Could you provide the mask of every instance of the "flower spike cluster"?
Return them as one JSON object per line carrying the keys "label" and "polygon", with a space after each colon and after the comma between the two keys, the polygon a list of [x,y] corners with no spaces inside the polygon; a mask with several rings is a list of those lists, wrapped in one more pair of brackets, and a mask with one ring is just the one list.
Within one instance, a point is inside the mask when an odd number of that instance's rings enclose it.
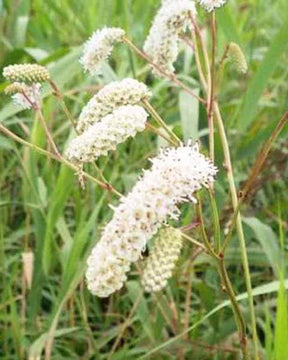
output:
{"label": "flower spike cluster", "polygon": [[[196,203],[193,193],[214,181],[217,170],[210,160],[200,153],[198,145],[187,144],[176,148],[163,149],[158,156],[151,160],[152,166],[150,170],[144,172],[142,177],[127,196],[122,198],[119,206],[115,208],[113,217],[104,230],[101,238],[94,249],[88,261],[88,270],[86,275],[88,287],[92,293],[101,297],[105,297],[122,287],[125,280],[124,272],[128,271],[130,263],[138,260],[149,241],[167,219],[172,218],[178,220],[180,212],[176,205],[189,200]],[[114,272],[113,281],[106,282],[106,272]],[[101,260],[103,249],[110,255],[108,260]],[[119,265],[123,261],[125,270],[120,271]],[[97,261],[92,260],[97,257]]]}
{"label": "flower spike cluster", "polygon": [[156,237],[155,242],[149,255],[145,262],[145,266],[143,272],[141,281],[145,291],[148,292],[156,292],[162,290],[167,284],[168,279],[171,277],[182,248],[182,236],[179,230],[169,227],[161,229],[158,233]]}
{"label": "flower spike cluster", "polygon": [[149,90],[145,84],[131,78],[126,78],[120,81],[111,82],[103,88],[95,95],[93,97],[82,110],[77,125],[77,131],[81,133],[87,129],[91,125],[101,120],[101,118],[110,113],[118,107],[124,105],[136,105],[142,100],[150,98],[151,94]]}
{"label": "flower spike cluster", "polygon": [[95,75],[99,72],[99,68],[102,62],[106,60],[111,54],[115,43],[121,42],[125,34],[124,30],[120,28],[108,28],[106,27],[93,33],[91,37],[87,41],[84,46],[83,54],[80,61],[85,71],[88,71],[91,75]]}
{"label": "flower spike cluster", "polygon": [[222,7],[228,1],[226,0],[198,0],[199,3],[206,11],[211,12],[218,8]]}
{"label": "flower spike cluster", "polygon": [[142,107],[137,105],[141,100],[148,99],[152,95],[146,85],[133,79],[127,78],[120,81],[113,82],[107,85],[94,96],[83,109],[79,117],[76,129],[79,134],[75,139],[70,142],[66,151],[66,156],[69,160],[78,165],[95,160],[101,155],[107,155],[108,151],[115,150],[116,146],[130,137],[134,137],[136,133],[144,130],[148,114]]}
{"label": "flower spike cluster", "polygon": [[45,82],[50,80],[50,75],[48,70],[46,67],[36,64],[16,64],[7,66],[3,70],[3,76],[12,83],[5,88],[5,93],[8,95],[12,95],[12,100],[15,104],[27,109],[35,108],[39,107],[41,83]]}
{"label": "flower spike cluster", "polygon": [[[173,64],[176,60],[178,55],[178,48],[179,36],[186,28],[191,14],[196,16],[196,10],[194,1],[190,0],[167,0],[162,2],[162,5],[155,17],[148,36],[144,45],[144,51],[152,60],[154,64],[155,64],[168,74],[174,73],[174,68]],[[164,75],[154,67],[153,71],[155,75],[160,77]]]}
{"label": "flower spike cluster", "polygon": [[66,158],[70,161],[76,164],[80,164],[93,161],[101,155],[107,155],[108,151],[116,149],[117,144],[124,142],[127,138],[135,136],[137,132],[143,131],[145,129],[145,125],[148,115],[146,111],[141,107],[137,105],[128,105],[124,106],[121,106],[116,109],[110,114],[106,115],[100,122],[96,122],[94,125],[90,125],[90,127],[80,135],[71,141],[66,151]]}
{"label": "flower spike cluster", "polygon": [[46,67],[36,64],[17,64],[13,65],[9,65],[3,69],[3,76],[11,82],[23,82],[29,84],[35,83],[39,83],[49,81],[50,77],[49,71]]}

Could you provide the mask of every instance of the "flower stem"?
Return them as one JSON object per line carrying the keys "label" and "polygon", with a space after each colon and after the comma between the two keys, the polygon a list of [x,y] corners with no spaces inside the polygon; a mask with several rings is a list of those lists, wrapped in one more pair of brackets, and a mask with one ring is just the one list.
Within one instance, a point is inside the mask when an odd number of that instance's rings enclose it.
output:
{"label": "flower stem", "polygon": [[49,143],[52,149],[56,155],[57,157],[61,158],[61,155],[54,141],[51,133],[50,130],[47,125],[43,115],[40,108],[36,108],[38,109],[35,109],[37,118],[38,118],[44,130],[47,137]]}
{"label": "flower stem", "polygon": [[245,321],[238,303],[235,294],[230,280],[224,263],[224,259],[223,257],[219,259],[218,264],[219,271],[221,279],[223,283],[225,291],[230,299],[232,308],[234,313],[238,329],[239,335],[240,344],[243,357],[244,360],[248,360],[249,359],[249,355],[247,349],[246,328]]}
{"label": "flower stem", "polygon": [[214,101],[214,110],[217,123],[223,151],[226,169],[227,169],[227,175],[234,211],[237,211],[236,221],[236,225],[237,231],[241,252],[242,261],[244,272],[244,276],[247,290],[249,307],[251,321],[253,344],[254,344],[255,360],[259,360],[258,343],[257,331],[256,326],[256,319],[254,307],[253,298],[251,279],[248,259],[246,246],[240,211],[238,207],[238,198],[234,178],[231,160],[229,147],[227,138],[221,114],[219,108],[218,103]]}
{"label": "flower stem", "polygon": [[200,102],[206,105],[206,101],[197,95],[186,85],[178,79],[176,77],[174,74],[167,73],[167,72],[152,61],[149,56],[148,56],[126,37],[124,37],[123,41],[134,51],[141,57],[144,59],[160,72],[162,74],[168,78],[173,82],[180,87],[185,91],[195,98]]}
{"label": "flower stem", "polygon": [[167,136],[163,133],[162,133],[160,129],[155,127],[149,123],[147,121],[146,123],[146,129],[149,130],[159,136],[166,140],[168,143],[174,146],[177,146],[178,143],[175,143],[175,141],[171,139],[171,138]]}
{"label": "flower stem", "polygon": [[[0,124],[0,131],[4,134],[17,142],[23,144],[21,145],[27,146],[41,154],[46,156],[47,157],[57,161],[64,164],[69,167],[73,170],[77,172],[79,171],[78,167],[73,164],[60,155],[60,156],[57,155],[33,144],[28,142],[12,132],[7,128],[4,125]],[[106,183],[99,180],[87,173],[83,171],[82,176],[92,181],[104,189],[110,191],[119,197],[123,195],[119,192],[109,184]]]}
{"label": "flower stem", "polygon": [[68,108],[66,104],[63,96],[61,92],[55,82],[51,79],[49,82],[49,83],[53,90],[53,94],[59,99],[61,106],[65,114],[70,121],[75,131],[77,132],[76,129],[76,123],[73,116]]}
{"label": "flower stem", "polygon": [[175,142],[179,145],[181,142],[181,141],[176,135],[168,126],[158,113],[150,103],[146,100],[142,100],[143,103],[145,107],[150,113],[154,118],[159,125],[162,126]]}

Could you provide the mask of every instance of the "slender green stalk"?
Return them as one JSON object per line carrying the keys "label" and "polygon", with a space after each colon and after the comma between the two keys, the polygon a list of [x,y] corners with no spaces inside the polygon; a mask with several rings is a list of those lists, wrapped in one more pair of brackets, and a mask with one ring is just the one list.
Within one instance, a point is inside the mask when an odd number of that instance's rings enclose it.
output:
{"label": "slender green stalk", "polygon": [[207,105],[208,122],[209,132],[209,150],[210,158],[214,163],[214,113],[213,109],[215,84],[215,75],[216,71],[215,67],[216,63],[216,27],[215,12],[213,11],[211,15],[211,21],[210,19],[211,24],[212,44],[211,64],[210,71],[210,84]]}
{"label": "slender green stalk", "polygon": [[48,140],[48,142],[56,155],[56,156],[60,158],[61,156],[61,155],[54,141],[51,133],[47,125],[40,108],[37,108],[36,111],[36,116],[39,120],[44,130]]}
{"label": "slender green stalk", "polygon": [[212,188],[209,188],[209,193],[210,201],[212,209],[213,222],[214,234],[215,247],[217,254],[220,252],[221,240],[220,226],[219,217],[216,200],[215,197],[214,192]]}
{"label": "slender green stalk", "polygon": [[136,52],[138,55],[144,59],[149,63],[161,73],[168,78],[173,82],[180,87],[185,91],[195,98],[200,102],[206,105],[206,101],[197,95],[186,85],[178,79],[177,79],[175,75],[173,74],[168,73],[152,61],[149,56],[148,56],[134,44],[126,37],[124,37],[123,41],[129,46],[130,46],[132,50]]}
{"label": "slender green stalk", "polygon": [[239,306],[230,280],[224,263],[224,259],[220,258],[218,262],[219,274],[220,272],[221,279],[223,283],[225,291],[230,299],[232,308],[234,313],[238,329],[239,335],[240,344],[243,357],[244,360],[248,360],[249,359],[249,355],[247,349],[246,328],[245,321]]}
{"label": "slender green stalk", "polygon": [[76,131],[76,123],[74,118],[67,106],[65,102],[64,98],[61,92],[55,82],[51,79],[49,82],[53,90],[53,93],[59,100],[62,108],[67,117],[70,121],[75,131]]}
{"label": "slender green stalk", "polygon": [[197,214],[199,221],[200,225],[200,229],[202,237],[203,242],[208,253],[214,258],[218,260],[218,254],[216,254],[213,248],[210,243],[205,229],[203,215],[202,211],[202,207],[201,200],[199,196],[197,196],[198,203],[197,201],[196,208]]}
{"label": "slender green stalk", "polygon": [[204,250],[206,250],[206,247],[204,245],[193,238],[192,238],[186,234],[182,231],[181,234],[182,232],[182,237],[187,240],[199,247]]}
{"label": "slender green stalk", "polygon": [[162,133],[160,129],[155,127],[149,123],[147,121],[146,125],[146,129],[147,129],[156,134],[164,139],[169,143],[174,146],[177,146],[178,143],[177,143],[169,137]]}
{"label": "slender green stalk", "polygon": [[254,165],[251,170],[248,180],[245,185],[242,191],[241,192],[241,197],[246,197],[251,189],[253,185],[261,170],[274,142],[281,132],[287,123],[288,121],[288,111],[287,111],[280,120],[273,132],[264,146],[261,150]]}
{"label": "slender green stalk", "polygon": [[[66,165],[76,172],[78,172],[78,167],[68,161],[63,157],[60,154],[60,157],[31,143],[28,142],[18,136],[12,132],[7,128],[4,125],[0,124],[0,132],[1,132],[11,138],[17,142],[21,143],[23,145],[27,146],[41,154],[46,156],[47,157],[57,161]],[[101,181],[95,178],[89,174],[83,171],[82,173],[83,177],[84,177],[92,181],[104,189],[110,191],[116,195],[120,197],[123,195],[111,186],[111,185]]]}
{"label": "slender green stalk", "polygon": [[237,231],[241,252],[242,261],[244,272],[244,276],[248,295],[248,299],[251,321],[252,335],[254,346],[254,352],[255,360],[259,360],[258,341],[257,331],[256,326],[256,319],[254,307],[253,298],[251,279],[249,267],[246,245],[240,212],[238,210],[238,198],[234,178],[231,160],[229,147],[227,138],[221,114],[219,108],[218,103],[214,101],[214,109],[223,151],[226,169],[227,169],[227,176],[232,200],[232,204],[235,212],[237,209],[236,225]]}
{"label": "slender green stalk", "polygon": [[159,125],[160,126],[162,126],[171,137],[174,141],[175,144],[178,145],[182,142],[181,141],[176,135],[167,125],[163,119],[162,119],[158,113],[148,101],[144,100],[142,101],[145,107],[150,113],[154,118]]}

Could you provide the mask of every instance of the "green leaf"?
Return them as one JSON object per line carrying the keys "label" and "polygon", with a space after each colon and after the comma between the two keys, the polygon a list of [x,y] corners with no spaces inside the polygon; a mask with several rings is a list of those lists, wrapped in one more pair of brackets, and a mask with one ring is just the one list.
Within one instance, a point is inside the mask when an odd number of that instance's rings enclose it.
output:
{"label": "green leaf", "polygon": [[[49,332],[46,332],[43,334],[35,340],[33,344],[31,345],[29,353],[29,359],[32,360],[40,359],[43,349],[48,338]],[[55,337],[59,337],[67,335],[72,333],[78,330],[80,328],[76,327],[72,327],[68,328],[64,328],[59,330],[56,330],[54,335]]]}
{"label": "green leaf", "polygon": [[227,38],[229,42],[234,41],[238,43],[239,44],[241,44],[241,42],[239,34],[235,23],[232,16],[230,7],[226,6],[228,7],[224,7],[218,11],[217,12],[217,20],[218,20],[222,30]]}
{"label": "green leaf", "polygon": [[257,113],[258,108],[258,104],[262,94],[267,85],[270,78],[274,71],[277,66],[282,54],[287,48],[287,23],[285,22],[279,31],[271,42],[271,45],[264,58],[259,68],[251,82],[249,87],[244,98],[238,117],[239,129],[243,131],[250,125]]}
{"label": "green leaf", "polygon": [[270,264],[273,269],[275,274],[278,274],[279,270],[280,258],[280,250],[278,244],[278,238],[269,226],[263,223],[257,218],[252,217],[250,218],[244,218],[243,220],[253,231],[257,239],[261,245],[268,259]]}
{"label": "green leaf", "polygon": [[274,355],[275,360],[279,360],[288,359],[288,340],[287,342],[288,336],[288,310],[287,295],[286,297],[284,278],[285,277],[281,276],[280,285],[278,293],[277,306],[277,310],[275,330]]}

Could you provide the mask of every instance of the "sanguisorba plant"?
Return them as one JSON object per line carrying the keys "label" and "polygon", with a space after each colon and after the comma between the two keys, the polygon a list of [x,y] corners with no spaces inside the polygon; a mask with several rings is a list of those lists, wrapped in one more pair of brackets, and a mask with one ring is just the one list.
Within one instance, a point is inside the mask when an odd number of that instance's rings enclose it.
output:
{"label": "sanguisorba plant", "polygon": [[[197,4],[191,0],[162,0],[162,4],[156,15],[142,50],[135,46],[122,29],[106,27],[95,32],[85,44],[80,62],[85,70],[92,76],[101,72],[101,64],[108,59],[116,44],[124,43],[150,64],[154,76],[168,79],[197,99],[206,108],[209,133],[209,157],[201,154],[199,143],[183,142],[167,125],[150,103],[151,92],[144,83],[128,78],[108,84],[95,94],[83,109],[76,124],[65,103],[62,104],[66,114],[71,120],[75,135],[68,145],[65,151],[61,151],[55,143],[41,110],[41,84],[48,81],[58,99],[63,100],[60,91],[46,68],[36,64],[19,64],[6,67],[2,75],[12,83],[5,89],[17,105],[34,110],[45,131],[49,145],[49,150],[41,148],[19,137],[0,123],[0,130],[9,137],[49,157],[67,165],[76,171],[83,187],[85,179],[92,180],[106,190],[115,193],[120,199],[111,220],[104,229],[101,237],[88,258],[86,277],[87,287],[95,296],[106,297],[122,288],[134,261],[142,264],[141,284],[146,292],[157,292],[163,289],[177,264],[185,240],[191,241],[209,254],[218,266],[223,288],[229,297],[239,332],[239,342],[243,357],[247,360],[250,356],[247,345],[246,325],[225,266],[225,253],[235,225],[242,254],[242,260],[250,307],[250,325],[254,347],[253,358],[259,359],[255,318],[251,283],[240,210],[242,198],[238,199],[225,129],[217,99],[217,80],[225,63],[229,62],[241,73],[247,72],[247,63],[239,45],[234,43],[228,44],[222,57],[217,60],[215,11],[226,4],[226,0],[198,0],[199,4],[209,16],[211,33],[210,50],[203,38],[197,22]],[[83,170],[85,163],[95,162],[99,156],[105,156],[128,138],[134,138],[137,133],[146,129],[164,137],[168,146],[161,149],[158,155],[151,159],[151,167],[145,171],[128,195],[122,195],[108,183],[100,172],[98,179]],[[219,222],[213,186],[218,171],[214,159],[214,131],[218,131],[221,141],[231,199],[234,210],[230,230],[225,238],[220,239]],[[197,96],[191,88],[177,78],[173,64],[177,59],[181,40],[187,42],[195,50],[195,60],[204,96]],[[188,202],[195,206],[198,214],[203,242],[197,242],[179,228],[174,228],[168,223],[171,218],[174,224],[181,221],[181,213],[178,207],[183,202]],[[215,234],[212,240],[208,237],[197,192],[205,187],[210,196],[215,228]],[[141,256],[147,244],[154,236],[154,246],[144,261]],[[148,121],[149,113],[154,119],[157,126]],[[261,167],[253,172],[254,179]]]}

